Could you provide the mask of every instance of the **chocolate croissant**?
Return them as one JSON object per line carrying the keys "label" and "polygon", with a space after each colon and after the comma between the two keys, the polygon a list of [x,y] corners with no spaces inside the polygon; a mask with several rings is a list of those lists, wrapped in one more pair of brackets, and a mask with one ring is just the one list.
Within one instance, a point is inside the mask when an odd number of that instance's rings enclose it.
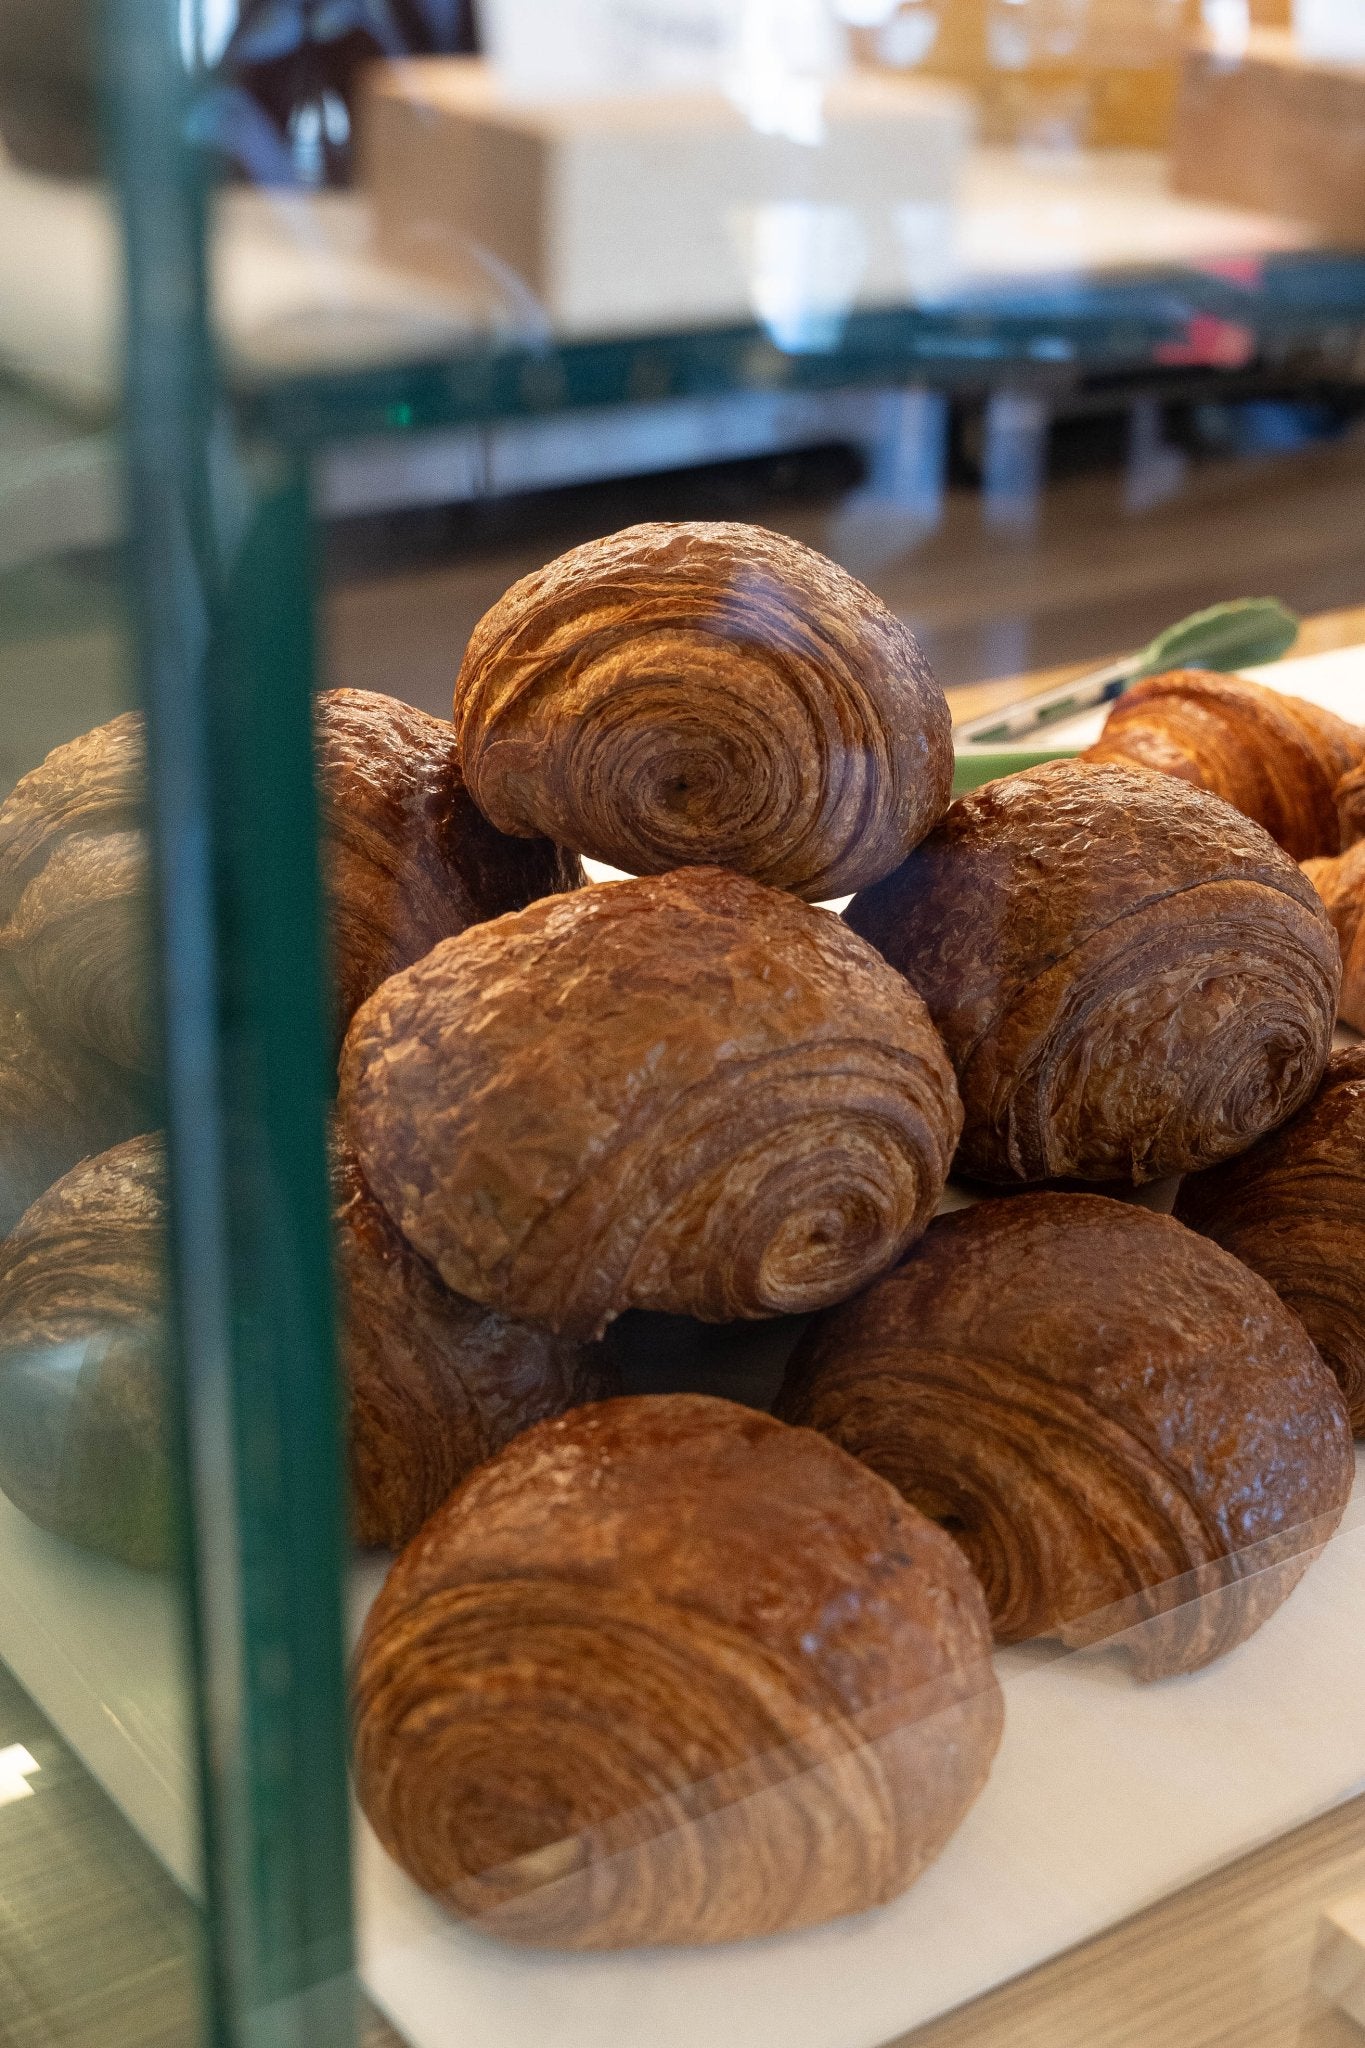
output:
{"label": "chocolate croissant", "polygon": [[[1335,790],[1335,803],[1338,821],[1340,848],[1343,852],[1365,837],[1365,762],[1361,762],[1342,777]],[[1329,848],[1327,852],[1336,852],[1337,848]]]}
{"label": "chocolate croissant", "polygon": [[1342,777],[1365,757],[1365,731],[1308,702],[1236,676],[1184,668],[1146,678],[1123,693],[1108,716],[1101,738],[1082,758],[1098,762],[1117,762],[1156,770],[1212,792],[1263,826],[1296,860],[1339,853],[1342,845],[1335,792]]}
{"label": "chocolate croissant", "polygon": [[1097,1195],[1041,1193],[984,1203],[938,1220],[906,1262],[860,1298],[817,1319],[800,1342],[777,1408],[787,1420],[818,1429],[868,1464],[953,1534],[982,1582],[998,1640],[1013,1642],[1047,1634],[1081,1646],[1130,1630],[1123,1647],[1144,1679],[1197,1668],[1251,1635],[1283,1601],[1336,1526],[1353,1487],[1354,1459],[1345,1402],[1305,1331],[1264,1282],[1219,1248],[1169,1218]]}
{"label": "chocolate croissant", "polygon": [[23,983],[29,1001],[62,1039],[81,1046],[124,1069],[149,1075],[156,1067],[156,1031],[147,932],[150,899],[145,834],[132,828],[73,832],[56,842],[43,866],[25,886],[0,941],[12,969]]}
{"label": "chocolate croissant", "polygon": [[398,1560],[369,1617],[357,1657],[354,1761],[360,1802],[384,1846],[420,1886],[488,1931],[521,1942],[580,1949],[728,1941],[798,1928],[890,1900],[937,1855],[982,1787],[1000,1736],[1002,1711],[981,1595],[955,1546],[881,1481],[821,1439],[725,1401],[685,1395],[629,1398],[596,1405],[528,1432],[464,1484]]}
{"label": "chocolate croissant", "polygon": [[894,1260],[928,1223],[943,1187],[961,1119],[949,1061],[914,991],[834,916],[722,869],[686,869],[666,876],[595,885],[463,933],[386,983],[355,1016],[341,1059],[341,1112],[368,1182],[405,1235],[456,1291],[515,1315],[588,1337],[629,1307],[669,1310],[713,1322],[799,1312],[844,1297]]}
{"label": "chocolate croissant", "polygon": [[453,1293],[397,1230],[368,1189],[353,1154],[337,1144],[332,1161],[343,1356],[349,1388],[353,1523],[358,1543],[400,1549],[466,1474],[532,1424],[613,1391],[615,1377],[602,1346],[579,1344],[480,1306]]}
{"label": "chocolate croissant", "polygon": [[333,690],[316,700],[317,774],[325,885],[330,913],[339,1037],[360,1004],[385,978],[419,958],[441,940],[548,894],[574,888],[584,879],[578,861],[544,840],[512,839],[493,829],[472,800],[460,776],[453,729],[448,723],[385,696],[354,690]]}
{"label": "chocolate croissant", "polygon": [[161,1139],[155,1135],[135,1137],[79,1164],[34,1202],[0,1247],[0,1489],[37,1525],[143,1568],[164,1564],[171,1555],[173,1492],[163,1361],[164,1160]]}
{"label": "chocolate croissant", "polygon": [[[152,1133],[79,1164],[31,1207],[0,1250],[0,1488],[36,1522],[70,1539],[146,1567],[168,1558],[170,1480],[165,1441],[162,1346],[165,1191],[162,1140]],[[400,1547],[470,1469],[531,1423],[612,1389],[602,1353],[507,1320],[454,1296],[394,1229],[367,1191],[353,1158],[338,1145],[332,1157],[342,1354],[349,1388],[353,1519],[358,1542]]]}
{"label": "chocolate croissant", "polygon": [[503,832],[542,833],[635,875],[690,865],[723,865],[813,901],[846,893],[886,874],[943,814],[951,793],[953,758],[947,702],[913,636],[876,597],[831,561],[785,537],[740,523],[640,525],[573,550],[515,585],[475,627],[456,683],[454,709],[462,766],[473,798]]}
{"label": "chocolate croissant", "polygon": [[1362,915],[1365,911],[1365,841],[1359,841],[1338,857],[1304,861],[1302,871],[1319,895],[1338,938],[1342,967],[1338,1012],[1340,1019],[1357,1030],[1365,1030],[1365,937],[1362,933]]}
{"label": "chocolate croissant", "polygon": [[[508,839],[490,827],[462,785],[450,725],[386,696],[340,689],[317,698],[317,771],[324,878],[330,915],[338,1042],[354,1009],[382,980],[454,932],[582,880],[578,862],[547,843]],[[142,821],[146,754],[141,719],[127,714],[60,748],[20,781],[0,812],[0,948],[52,1029],[119,1064],[144,1071],[155,1066],[146,933],[146,865]]]}
{"label": "chocolate croissant", "polygon": [[149,1073],[156,1067],[151,969],[148,946],[148,876],[142,820],[145,796],[145,741],[141,715],[128,712],[54,750],[19,781],[0,809],[0,954],[23,988],[40,1028],[64,1046],[81,1048],[126,1069]]}
{"label": "chocolate croissant", "polygon": [[55,1042],[52,1032],[36,1019],[13,970],[0,959],[0,1237],[9,1231],[36,1197],[80,1160],[134,1135],[152,1119],[133,1076],[80,1048]]}
{"label": "chocolate croissant", "polygon": [[1178,1218],[1215,1241],[1270,1284],[1301,1321],[1342,1387],[1356,1435],[1365,1436],[1365,1045],[1334,1051],[1317,1094],[1292,1120],[1239,1158],[1182,1182],[1175,1205]]}
{"label": "chocolate croissant", "polygon": [[1067,1177],[1140,1182],[1208,1165],[1243,1149],[1294,1112],[1311,1095],[1328,1057],[1340,978],[1338,947],[1322,906],[1298,869],[1260,828],[1205,791],[1134,769],[1068,759],[1014,775],[971,791],[893,876],[853,900],[846,919],[919,989],[954,1061],[966,1117],[959,1164],[966,1174],[1003,1184]]}

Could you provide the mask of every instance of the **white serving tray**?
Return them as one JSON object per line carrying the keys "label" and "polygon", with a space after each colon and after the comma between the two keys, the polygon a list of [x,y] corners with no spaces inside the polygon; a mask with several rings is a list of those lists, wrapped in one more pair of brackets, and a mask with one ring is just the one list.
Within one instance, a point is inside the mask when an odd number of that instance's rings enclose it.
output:
{"label": "white serving tray", "polygon": [[[1006,1698],[1006,1738],[984,1794],[942,1856],[910,1894],[885,1909],[803,1934],[709,1950],[570,1956],[512,1951],[447,1919],[388,1859],[357,1815],[356,1872],[361,1973],[373,2000],[418,2048],[753,2048],[872,2048],[1032,1967],[1365,1788],[1365,1452],[1344,1527],[1290,1599],[1251,1641],[1202,1673],[1143,1687],[1116,1657],[1065,1655],[1026,1646],[998,1657]],[[196,1889],[197,1831],[178,1610],[169,1583],[77,1551],[38,1530],[0,1496],[0,1655],[181,1884]],[[356,1566],[350,1591],[356,1630],[384,1574],[373,1558]]]}

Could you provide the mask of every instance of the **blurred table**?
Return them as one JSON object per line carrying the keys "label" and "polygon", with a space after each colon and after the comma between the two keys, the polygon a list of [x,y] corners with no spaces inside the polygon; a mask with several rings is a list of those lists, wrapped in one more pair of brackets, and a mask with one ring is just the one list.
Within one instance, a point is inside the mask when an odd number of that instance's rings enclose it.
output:
{"label": "blurred table", "polygon": [[[375,256],[363,195],[226,189],[218,196],[212,274],[220,340],[238,390],[285,437],[347,434],[750,388],[823,389],[901,379],[909,372],[980,380],[1010,365],[1040,369],[1200,360],[1226,366],[1260,344],[1284,346],[1327,333],[1350,361],[1365,320],[1365,251],[1327,248],[1308,230],[1284,220],[1183,199],[1167,190],[1161,156],[1129,151],[1040,155],[981,148],[971,156],[958,206],[911,240],[903,303],[850,314],[828,346],[783,349],[761,326],[595,337],[557,337],[526,288],[470,251],[467,275],[445,287],[409,275]],[[45,178],[0,162],[0,273],[25,283],[0,301],[0,366],[75,406],[107,407],[119,386],[119,238],[103,191],[94,185]]]}

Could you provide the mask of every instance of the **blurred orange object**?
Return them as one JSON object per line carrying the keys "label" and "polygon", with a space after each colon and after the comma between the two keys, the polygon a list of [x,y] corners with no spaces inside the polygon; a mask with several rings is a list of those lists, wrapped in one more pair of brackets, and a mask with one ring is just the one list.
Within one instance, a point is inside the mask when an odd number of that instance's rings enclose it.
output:
{"label": "blurred orange object", "polygon": [[1365,66],[1306,57],[1288,31],[1253,30],[1240,61],[1232,65],[1210,45],[1197,45],[1187,55],[1180,93],[1172,162],[1172,184],[1187,196],[1226,203],[1303,222],[1348,246],[1365,246]]}
{"label": "blurred orange object", "polygon": [[[859,31],[855,39],[862,61],[947,77],[971,87],[979,99],[983,137],[989,141],[1101,147],[1165,148],[1171,140],[1184,48],[1201,24],[1207,4],[1197,0],[901,0],[880,26]],[[1249,0],[1248,22],[1287,25],[1291,0]]]}

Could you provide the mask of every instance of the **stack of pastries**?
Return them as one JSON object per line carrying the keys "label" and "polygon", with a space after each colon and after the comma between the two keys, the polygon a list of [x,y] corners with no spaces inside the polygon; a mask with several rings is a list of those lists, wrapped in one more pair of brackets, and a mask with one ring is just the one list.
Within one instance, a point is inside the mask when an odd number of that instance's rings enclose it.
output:
{"label": "stack of pastries", "polygon": [[[1353,1245],[1365,1241],[1365,1069],[1328,1060],[1342,989],[1341,946],[1310,866],[1340,858],[1349,807],[1333,801],[1365,738],[1255,701],[1246,761],[1216,782],[1227,704],[1206,689],[1166,751],[1134,726],[1099,759],[1052,763],[951,800],[952,742],[945,698],[907,629],[845,571],[792,541],[740,525],[644,525],[575,550],[510,590],[473,633],[447,723],[348,691],[319,700],[319,773],[341,1036],[332,1166],[356,1536],[401,1551],[365,1627],[354,1669],[358,1797],[388,1852],[450,1910],[512,1940],[564,1947],[716,1942],[789,1930],[891,1900],[940,1852],[985,1784],[1003,1724],[991,1641],[1119,1645],[1142,1679],[1196,1670],[1249,1638],[1287,1597],[1337,1525],[1352,1486],[1365,1350]],[[91,1085],[64,1121],[23,1111],[0,1153],[29,1205],[0,1249],[0,1486],[45,1527],[145,1565],[165,1551],[159,1277],[162,1147]],[[135,962],[140,728],[124,720],[48,758],[0,809],[1,968],[16,1024],[105,1076],[145,1066],[153,1040]],[[607,1332],[640,1311],[712,1323],[807,1318],[771,1415],[713,1394],[621,1392]],[[122,982],[70,938],[123,921]],[[1176,1219],[1121,1197],[1184,1175]],[[993,1197],[941,1216],[950,1170]],[[580,855],[624,869],[627,880],[584,883]],[[54,1435],[52,1384],[77,1389]]]}
{"label": "stack of pastries", "polygon": [[1326,907],[1339,939],[1343,968],[1339,1015],[1352,1028],[1365,1030],[1365,938],[1358,944],[1365,903],[1365,730],[1311,703],[1236,676],[1184,669],[1147,677],[1125,692],[1109,715],[1100,738],[1081,758],[1142,767],[1218,794],[1261,825],[1300,862]]}

